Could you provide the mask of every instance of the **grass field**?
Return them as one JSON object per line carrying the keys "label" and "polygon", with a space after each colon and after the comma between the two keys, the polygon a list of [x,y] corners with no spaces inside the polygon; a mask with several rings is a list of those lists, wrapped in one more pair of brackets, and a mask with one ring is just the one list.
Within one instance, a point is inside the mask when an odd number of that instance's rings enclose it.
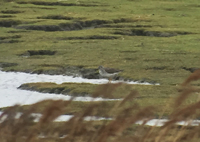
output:
{"label": "grass field", "polygon": [[[97,69],[99,65],[121,69],[124,70],[119,75],[125,79],[160,83],[160,86],[154,86],[128,85],[128,90],[124,89],[119,90],[109,96],[102,96],[112,98],[124,98],[130,90],[137,90],[140,95],[134,100],[128,102],[127,108],[136,103],[143,107],[155,105],[157,109],[152,115],[157,117],[163,115],[168,117],[173,111],[171,104],[172,100],[178,96],[179,85],[191,74],[188,70],[199,67],[200,41],[199,14],[200,8],[199,1],[195,0],[178,0],[174,1],[170,0],[115,0],[109,1],[103,0],[99,1],[95,0],[72,0],[62,1],[44,0],[40,1],[34,0],[4,0],[0,2],[0,67],[5,71],[17,71],[39,73],[64,74],[66,66],[75,67],[82,67],[85,69]],[[67,83],[59,85],[50,83],[34,83],[29,85],[38,91],[62,89],[69,90],[70,94],[75,96],[81,93],[83,95],[88,94],[92,95],[97,86],[90,84],[71,84]],[[64,112],[70,114],[74,114],[87,107],[91,103],[73,102]],[[198,101],[198,95],[193,95],[186,100],[184,104],[189,105]],[[120,102],[105,102],[104,104],[108,110]],[[100,111],[97,115],[104,116],[107,109]],[[193,83],[194,86],[199,87],[199,81]],[[31,106],[24,106],[25,110],[30,109]],[[121,108],[111,115],[117,115]],[[178,139],[169,140],[178,141]],[[37,112],[41,112],[40,108]],[[43,108],[44,106],[38,107]]]}
{"label": "grass field", "polygon": [[[16,66],[5,68],[5,70],[29,71],[44,70],[48,70],[52,69],[57,70],[67,65],[78,66],[83,66],[86,68],[96,68],[101,65],[118,68],[125,70],[120,75],[126,78],[131,78],[135,80],[145,79],[155,81],[165,85],[178,84],[190,74],[181,67],[198,67],[199,41],[199,29],[198,14],[199,10],[198,3],[186,1],[149,1],[123,1],[118,1],[103,1],[99,2],[91,1],[79,1],[75,2],[71,1],[63,1],[55,3],[52,1],[44,1],[40,2],[34,1],[18,2],[1,2],[1,16],[14,16],[7,18],[1,18],[1,51],[0,62],[18,63]],[[55,55],[37,55],[26,58],[21,55],[30,50],[47,50],[56,51]],[[71,20],[65,20],[65,17],[72,17]],[[74,6],[64,6],[68,4],[74,4]],[[9,10],[13,10],[10,13],[15,13],[9,15]],[[117,38],[115,39],[110,39],[110,36]]]}

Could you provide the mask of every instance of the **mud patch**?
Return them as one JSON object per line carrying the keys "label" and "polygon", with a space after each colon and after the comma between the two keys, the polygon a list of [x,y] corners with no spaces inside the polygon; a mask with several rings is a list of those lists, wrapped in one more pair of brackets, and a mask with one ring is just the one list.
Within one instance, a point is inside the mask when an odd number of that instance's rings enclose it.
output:
{"label": "mud patch", "polygon": [[142,20],[129,18],[118,18],[120,19],[115,19],[114,18],[113,23],[129,23],[141,21],[140,22],[142,21],[147,22],[151,22],[151,20],[145,20],[147,19]]}
{"label": "mud patch", "polygon": [[107,36],[93,35],[93,36],[79,37],[73,37],[59,38],[61,40],[83,40],[96,39],[105,39],[103,40],[108,39],[117,39],[120,37],[114,36]]}
{"label": "mud patch", "polygon": [[1,11],[1,13],[6,14],[12,14],[23,13],[25,11],[12,10],[5,10]]}
{"label": "mud patch", "polygon": [[[121,18],[121,19],[107,20],[101,20],[97,19],[88,21],[77,21],[73,23],[61,23],[57,25],[29,25],[21,26],[17,26],[16,29],[35,30],[50,31],[67,31],[78,30],[89,29],[98,28],[99,25],[102,25],[112,23],[117,23],[130,22],[135,21],[131,19],[127,19]],[[55,17],[58,18],[60,17]]]}
{"label": "mud patch", "polygon": [[96,25],[105,24],[109,22],[105,20],[93,20],[91,21],[80,21],[73,23],[62,23],[58,25],[33,25],[21,26],[17,26],[16,29],[19,29],[34,30],[51,31],[68,31],[77,30],[81,30],[85,28],[91,27],[95,27]]}
{"label": "mud patch", "polygon": [[49,7],[29,7],[32,8],[36,9],[35,8],[39,9],[43,9],[50,10],[55,9],[57,8]]}
{"label": "mud patch", "polygon": [[19,64],[15,63],[11,63],[5,62],[0,62],[0,68],[4,68],[8,67],[17,66]]}
{"label": "mud patch", "polygon": [[21,21],[17,20],[0,20],[0,27],[10,27],[15,26],[21,24]]}
{"label": "mud patch", "polygon": [[97,69],[87,68],[82,67],[84,66],[67,66],[65,67],[64,68],[64,73],[65,75],[76,76],[80,76],[84,78],[91,79],[99,79],[99,72],[98,74]]}
{"label": "mud patch", "polygon": [[60,75],[66,75],[76,77],[81,77],[89,79],[97,79],[101,78],[99,76],[98,69],[88,68],[86,68],[82,66],[71,66],[69,65],[63,66],[52,64],[43,64],[39,66],[38,69],[36,69],[30,73],[43,74],[58,75],[62,74]]}
{"label": "mud patch", "polygon": [[122,53],[135,53],[139,51],[126,50],[127,51],[119,51]]}
{"label": "mud patch", "polygon": [[140,28],[144,27],[149,28],[154,26],[146,25],[120,25],[112,24],[108,24],[106,25],[101,25],[96,27],[99,28]]}
{"label": "mud patch", "polygon": [[124,35],[133,36],[144,36],[159,37],[171,37],[179,35],[183,35],[190,34],[192,33],[184,32],[166,32],[150,31],[146,31],[143,29],[135,29],[131,30],[127,30],[125,31],[123,30],[114,32],[114,34]]}
{"label": "mud patch", "polygon": [[[43,93],[50,93],[57,94],[70,95],[75,97],[80,96],[90,96],[89,93],[85,92],[79,92],[81,93],[73,92],[73,87],[71,90],[70,88],[66,86],[67,87],[60,87],[56,85],[54,86],[56,87],[51,86],[53,87],[40,87],[39,85],[35,84],[36,85],[29,83],[31,84],[23,84],[17,88],[19,89],[26,90],[35,91]],[[54,84],[53,82],[52,85]]]}
{"label": "mud patch", "polygon": [[97,69],[87,69],[83,68],[80,70],[80,74],[81,73],[83,78],[92,79],[99,79],[99,72],[98,74]]}
{"label": "mud patch", "polygon": [[100,78],[97,67],[96,69],[92,68],[86,68],[83,66],[73,66],[69,65],[63,66],[56,64],[42,64],[38,66],[35,68],[39,68],[32,71],[27,71],[29,72],[25,71],[28,73],[44,74],[55,75],[66,75],[76,77],[81,77],[89,79],[98,79]]}
{"label": "mud patch", "polygon": [[144,68],[147,70],[163,70],[167,69],[167,66],[160,66],[158,67],[150,67]]}
{"label": "mud patch", "polygon": [[53,25],[31,25],[29,26],[17,26],[16,29],[21,29],[30,30],[34,30],[49,31],[62,31],[62,30],[59,26]]}
{"label": "mud patch", "polygon": [[20,55],[23,56],[28,56],[41,55],[55,55],[56,51],[46,50],[28,50],[28,51]]}
{"label": "mud patch", "polygon": [[124,58],[124,60],[130,61],[134,61],[138,58],[132,58],[126,57],[128,58]]}
{"label": "mud patch", "polygon": [[162,59],[156,58],[158,59],[145,59],[142,61],[149,62],[159,62],[157,63],[164,62],[170,62],[173,61],[171,62],[175,61],[170,59],[164,58],[166,59]]}
{"label": "mud patch", "polygon": [[18,89],[27,90],[33,91],[37,91],[43,93],[49,93],[62,94],[70,92],[70,89],[69,91],[65,91],[65,87],[61,87],[51,88],[40,88],[35,86],[31,86],[27,84],[22,84],[22,85],[18,87]]}
{"label": "mud patch", "polygon": [[24,30],[21,30],[17,31],[9,31],[6,33],[20,33],[27,32],[31,32],[29,31]]}
{"label": "mud patch", "polygon": [[166,52],[165,50],[165,52],[161,51],[162,54],[169,54],[182,55],[190,54],[190,53],[182,51],[178,52],[172,52],[174,51],[169,52],[171,51]]}
{"label": "mud patch", "polygon": [[15,40],[22,37],[20,36],[22,35],[14,35],[14,36],[0,37],[0,44],[3,43],[17,43],[22,41],[19,40]]}
{"label": "mud patch", "polygon": [[67,30],[80,30],[86,28],[96,28],[96,26],[109,23],[110,22],[112,21],[102,20],[95,19],[97,20],[85,21],[78,21],[74,23],[63,23],[59,24],[62,29]]}
{"label": "mud patch", "polygon": [[[149,79],[147,78],[142,78],[139,80],[134,80],[137,81],[139,83],[146,83],[147,82],[153,85],[157,84],[157,82]],[[131,81],[135,81],[133,80],[128,80]]]}
{"label": "mud patch", "polygon": [[17,26],[16,29],[19,29],[32,30],[47,31],[63,31],[63,29],[56,25],[30,25],[28,26]]}
{"label": "mud patch", "polygon": [[31,4],[38,5],[53,6],[78,6],[89,7],[100,6],[104,6],[106,5],[95,4],[91,4],[77,3],[70,3],[56,2],[52,2],[38,1],[28,2],[22,1],[24,2],[16,2],[19,4]]}
{"label": "mud patch", "polygon": [[47,15],[49,16],[36,17],[39,19],[47,19],[60,20],[70,20],[75,19],[77,18],[71,17],[60,15]]}
{"label": "mud patch", "polygon": [[0,40],[11,39],[21,38],[21,35],[15,35],[13,36],[1,37],[0,36]]}
{"label": "mud patch", "polygon": [[12,18],[16,16],[10,15],[0,15],[0,18],[11,18],[12,16]]}
{"label": "mud patch", "polygon": [[177,9],[173,8],[166,8],[163,10],[170,11],[177,11]]}
{"label": "mud patch", "polygon": [[0,44],[5,43],[18,43],[23,41],[17,40],[2,40],[4,41],[0,40]]}

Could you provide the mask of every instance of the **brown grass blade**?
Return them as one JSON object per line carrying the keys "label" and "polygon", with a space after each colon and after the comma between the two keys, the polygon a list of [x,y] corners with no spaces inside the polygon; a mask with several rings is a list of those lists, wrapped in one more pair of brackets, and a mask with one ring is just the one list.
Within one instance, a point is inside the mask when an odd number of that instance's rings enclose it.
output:
{"label": "brown grass blade", "polygon": [[190,82],[195,81],[199,79],[200,79],[200,69],[197,70],[188,77],[182,84],[182,86],[185,86],[189,84]]}

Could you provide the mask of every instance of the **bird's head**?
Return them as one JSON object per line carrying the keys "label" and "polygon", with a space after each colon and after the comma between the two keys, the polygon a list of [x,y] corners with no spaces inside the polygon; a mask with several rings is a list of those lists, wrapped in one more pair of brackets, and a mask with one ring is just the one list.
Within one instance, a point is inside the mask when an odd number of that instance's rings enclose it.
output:
{"label": "bird's head", "polygon": [[103,69],[103,66],[99,66],[98,69]]}

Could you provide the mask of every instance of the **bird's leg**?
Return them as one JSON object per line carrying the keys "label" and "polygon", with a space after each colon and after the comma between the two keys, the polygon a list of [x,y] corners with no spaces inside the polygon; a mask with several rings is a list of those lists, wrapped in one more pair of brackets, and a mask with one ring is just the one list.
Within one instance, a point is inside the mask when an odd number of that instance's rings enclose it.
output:
{"label": "bird's leg", "polygon": [[107,79],[110,81],[107,83],[111,83],[112,79],[111,77]]}

